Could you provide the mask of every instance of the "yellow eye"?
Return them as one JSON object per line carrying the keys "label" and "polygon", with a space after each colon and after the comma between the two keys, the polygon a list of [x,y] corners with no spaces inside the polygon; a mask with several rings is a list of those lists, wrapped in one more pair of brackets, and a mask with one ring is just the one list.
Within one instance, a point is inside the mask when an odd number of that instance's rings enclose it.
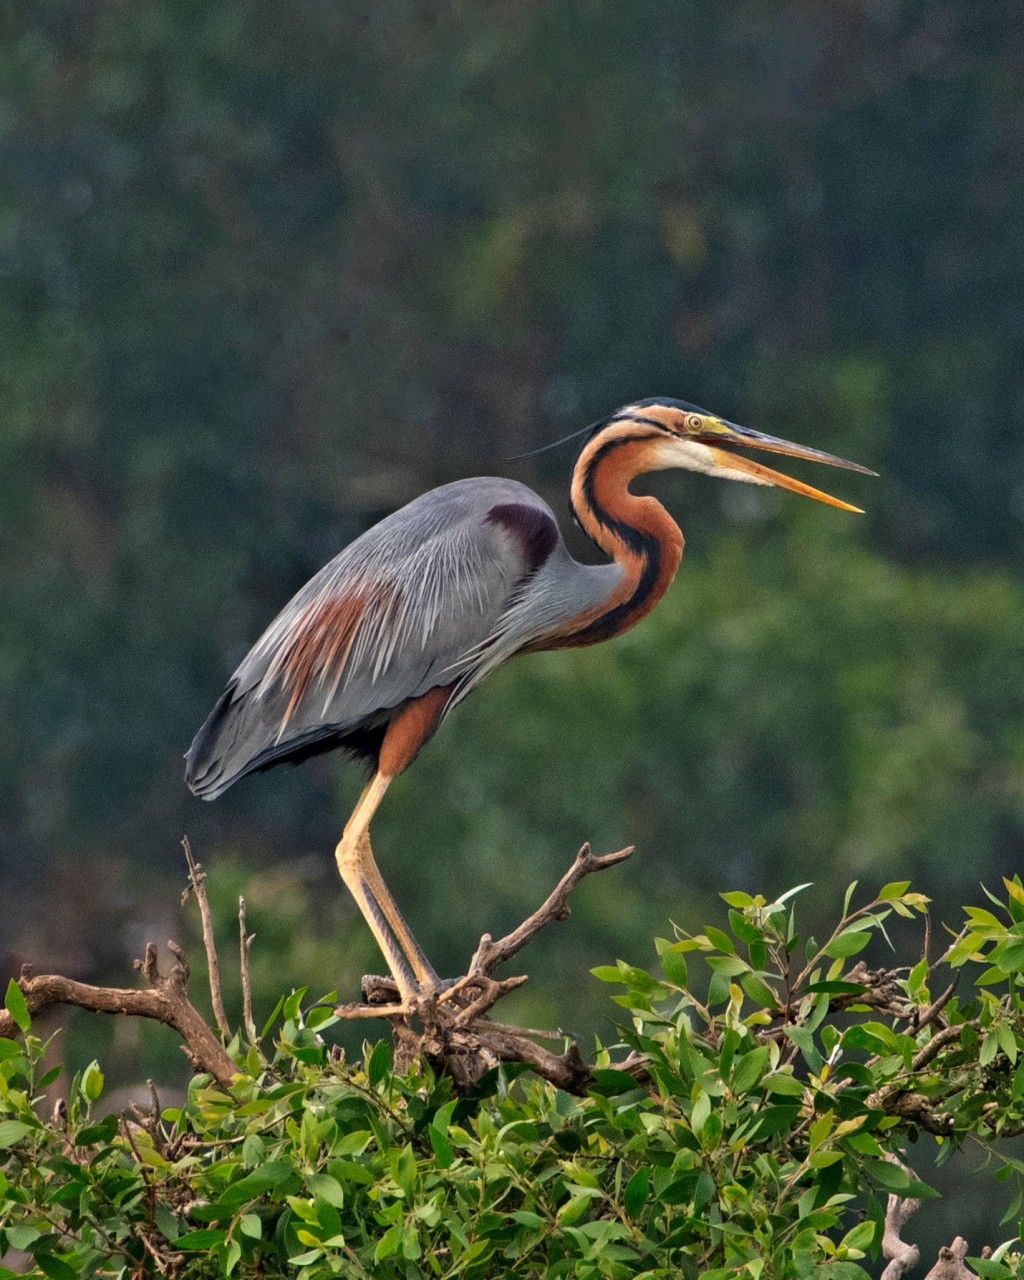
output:
{"label": "yellow eye", "polygon": [[704,423],[700,415],[696,414],[689,414],[686,419],[686,425],[689,430],[695,433],[703,429]]}

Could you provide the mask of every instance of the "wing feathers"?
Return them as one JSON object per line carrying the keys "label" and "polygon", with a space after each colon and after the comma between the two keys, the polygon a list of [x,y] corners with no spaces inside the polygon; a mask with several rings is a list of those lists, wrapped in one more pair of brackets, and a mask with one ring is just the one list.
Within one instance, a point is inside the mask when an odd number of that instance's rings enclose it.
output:
{"label": "wing feathers", "polygon": [[190,782],[205,794],[219,793],[236,777],[286,755],[291,745],[332,736],[342,740],[365,724],[385,724],[389,711],[439,685],[453,686],[449,706],[473,688],[481,676],[518,648],[516,628],[524,588],[560,540],[552,513],[534,494],[514,481],[483,479],[447,485],[410,504],[357,539],[303,587],[264,633],[236,671],[227,691],[190,750]]}

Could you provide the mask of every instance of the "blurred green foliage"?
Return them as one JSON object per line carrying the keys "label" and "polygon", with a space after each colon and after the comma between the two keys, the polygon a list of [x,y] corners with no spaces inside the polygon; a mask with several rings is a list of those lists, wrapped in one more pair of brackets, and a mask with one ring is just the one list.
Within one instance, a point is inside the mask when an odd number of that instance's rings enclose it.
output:
{"label": "blurred green foliage", "polygon": [[272,1003],[283,980],[345,986],[379,963],[328,859],[359,780],[332,759],[246,781],[212,807],[186,794],[179,759],[233,667],[286,597],[361,528],[435,482],[494,471],[526,478],[564,511],[567,453],[506,462],[640,394],[668,393],[875,466],[883,478],[838,486],[869,511],[863,520],[700,478],[655,483],[691,538],[677,587],[643,627],[606,647],[515,662],[466,703],[392,792],[375,828],[379,858],[437,967],[456,972],[484,928],[496,932],[538,902],[582,841],[640,846],[634,862],[581,891],[572,925],[539,941],[529,1014],[590,1025],[603,1018],[576,975],[609,954],[635,954],[669,917],[691,921],[711,891],[862,871],[916,876],[946,911],[967,885],[1018,865],[1024,840],[1022,357],[1024,190],[1019,178],[1023,26],[1010,0],[781,0],[776,5],[497,3],[486,7],[408,0],[328,6],[313,0],[153,0],[138,4],[43,0],[0,6],[0,707],[0,879],[6,955],[118,980],[145,938],[174,932],[184,830],[226,889],[248,892],[258,921],[259,997]]}

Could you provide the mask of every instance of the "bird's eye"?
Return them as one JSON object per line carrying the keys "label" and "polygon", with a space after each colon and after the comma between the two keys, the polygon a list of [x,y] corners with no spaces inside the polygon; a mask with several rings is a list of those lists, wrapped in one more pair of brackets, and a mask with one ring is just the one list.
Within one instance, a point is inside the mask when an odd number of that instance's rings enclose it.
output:
{"label": "bird's eye", "polygon": [[696,414],[688,414],[686,420],[686,425],[689,430],[695,433],[699,431],[703,428],[703,421],[700,415]]}

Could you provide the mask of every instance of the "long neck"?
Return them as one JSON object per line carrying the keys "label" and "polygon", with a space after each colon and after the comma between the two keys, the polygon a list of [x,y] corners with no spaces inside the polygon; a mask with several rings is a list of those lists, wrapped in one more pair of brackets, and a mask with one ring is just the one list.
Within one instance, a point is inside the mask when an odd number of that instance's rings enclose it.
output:
{"label": "long neck", "polygon": [[572,633],[563,639],[562,645],[575,646],[599,642],[634,626],[656,605],[670,585],[680,562],[685,541],[679,528],[656,498],[631,494],[628,485],[638,475],[661,468],[656,452],[664,437],[636,423],[624,423],[596,435],[581,452],[572,476],[571,503],[574,516],[585,532],[622,570],[621,580],[589,616],[578,620]]}

